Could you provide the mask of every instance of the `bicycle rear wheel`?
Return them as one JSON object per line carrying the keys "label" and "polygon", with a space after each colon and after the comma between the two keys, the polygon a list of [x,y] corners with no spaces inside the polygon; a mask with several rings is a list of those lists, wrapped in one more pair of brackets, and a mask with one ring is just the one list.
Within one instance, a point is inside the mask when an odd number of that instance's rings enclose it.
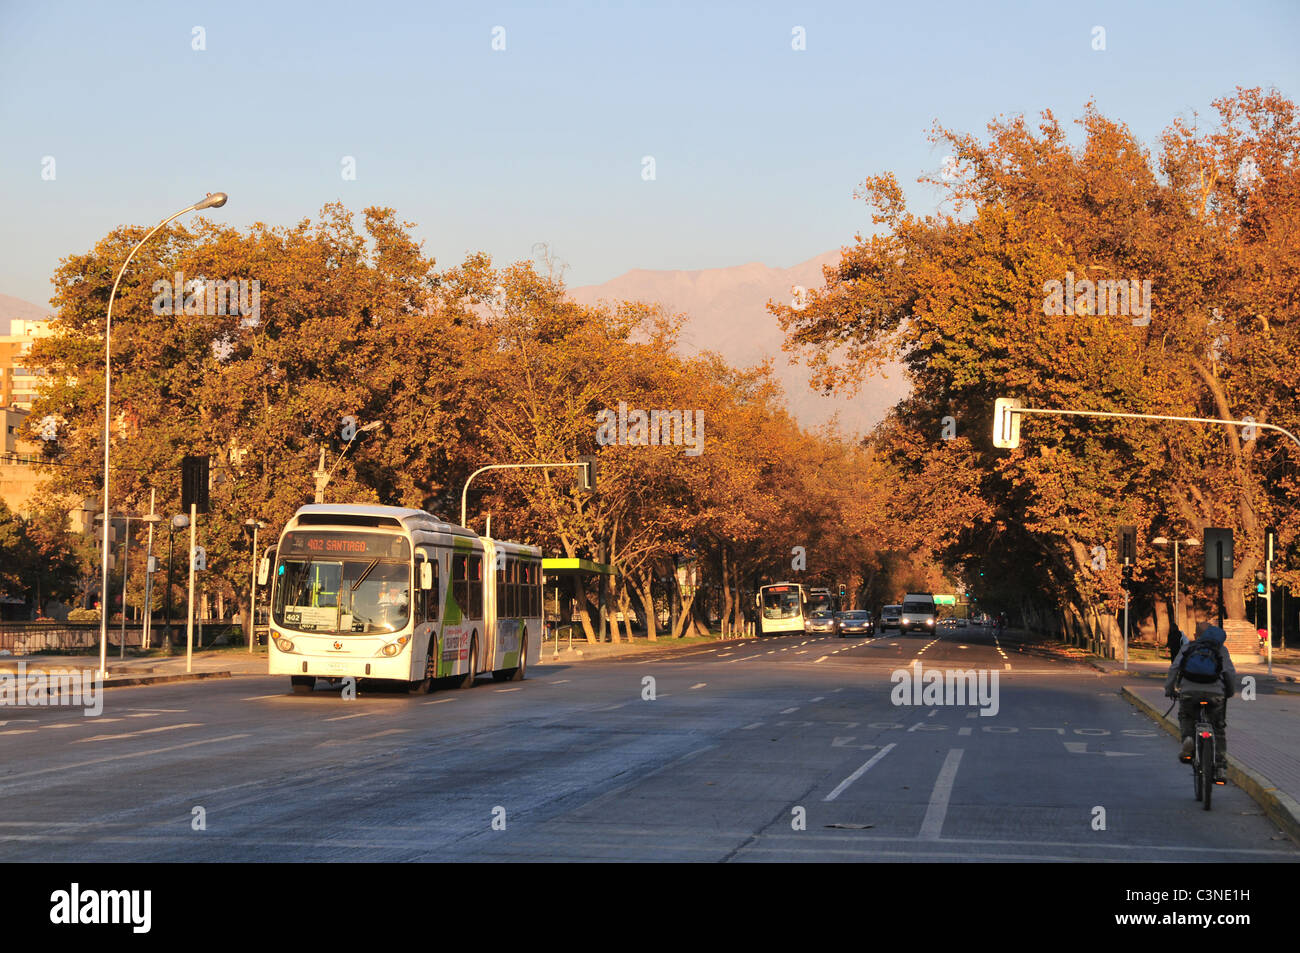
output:
{"label": "bicycle rear wheel", "polygon": [[1212,735],[1198,739],[1200,751],[1200,783],[1203,789],[1204,810],[1209,811],[1211,807],[1212,792],[1214,787],[1213,774],[1215,762],[1214,740]]}
{"label": "bicycle rear wheel", "polygon": [[1199,744],[1194,752],[1192,764],[1194,789],[1194,797],[1197,802],[1202,801],[1202,770],[1200,762]]}

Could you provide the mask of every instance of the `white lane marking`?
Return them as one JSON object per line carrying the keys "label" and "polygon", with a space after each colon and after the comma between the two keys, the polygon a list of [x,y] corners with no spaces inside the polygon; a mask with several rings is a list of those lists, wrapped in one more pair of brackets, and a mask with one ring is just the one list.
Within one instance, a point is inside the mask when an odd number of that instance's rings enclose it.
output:
{"label": "white lane marking", "polygon": [[494,690],[498,693],[515,692],[523,689],[520,687],[509,688],[500,689]]}
{"label": "white lane marking", "polygon": [[0,732],[0,735],[13,735],[27,733],[36,733],[38,729],[13,729]]}
{"label": "white lane marking", "polygon": [[931,718],[937,715],[938,713],[938,709],[934,709],[929,712],[929,713],[927,717],[931,717]]}
{"label": "white lane marking", "polygon": [[798,710],[798,706],[788,708],[781,711],[780,713],[784,715],[792,713]]}
{"label": "white lane marking", "polygon": [[627,704],[626,702],[602,708],[596,709],[596,711],[609,711],[618,709],[623,707]]}
{"label": "white lane marking", "polygon": [[170,709],[148,708],[127,708],[126,711],[142,711],[166,713],[187,713],[189,709]]}
{"label": "white lane marking", "polygon": [[1012,668],[1011,664],[1009,663],[1005,663],[1005,669],[1009,670],[1010,669]]}
{"label": "white lane marking", "polygon": [[950,749],[941,769],[930,799],[918,836],[919,840],[939,840],[957,772],[964,749]]}
{"label": "white lane marking", "polygon": [[237,740],[250,737],[249,733],[241,733],[212,739],[205,739],[162,748],[103,757],[61,766],[40,769],[17,774],[10,774],[0,779],[0,787],[15,780],[115,761],[160,754],[206,744]]}
{"label": "white lane marking", "polygon": [[168,725],[132,732],[117,734],[96,735],[88,738],[79,739],[70,743],[75,744],[135,737],[165,731],[195,727],[200,727],[204,725],[197,723]]}
{"label": "white lane marking", "polygon": [[691,686],[691,690],[695,690],[701,688],[706,687],[707,683],[698,683],[695,685]]}
{"label": "white lane marking", "polygon": [[830,793],[823,800],[827,802],[834,800],[846,789],[893,749],[896,743],[891,743],[882,749],[845,779]]}
{"label": "white lane marking", "polygon": [[563,679],[557,680],[550,684],[557,684],[555,685],[566,683],[570,681],[570,679]]}
{"label": "white lane marking", "polygon": [[813,661],[816,663],[825,661],[829,656],[823,656]]}
{"label": "white lane marking", "polygon": [[814,703],[824,700],[825,696],[817,696],[809,700]]}
{"label": "white lane marking", "polygon": [[743,726],[741,730],[750,730],[759,727],[764,723],[760,721],[744,726]]}
{"label": "white lane marking", "polygon": [[157,717],[162,713],[156,712],[140,712],[142,713],[130,714],[125,717],[129,718],[136,718]]}
{"label": "white lane marking", "polygon": [[373,715],[379,712],[367,711],[369,712],[361,712],[348,715],[342,715],[324,719],[323,721],[329,722]]}
{"label": "white lane marking", "polygon": [[293,697],[287,692],[282,692],[274,694],[258,696],[253,696],[239,699],[242,701],[263,700],[268,699]]}
{"label": "white lane marking", "polygon": [[455,698],[445,698],[432,701],[424,702],[420,704],[427,705],[431,705],[447,703],[452,702],[456,700]]}
{"label": "white lane marking", "polygon": [[972,732],[972,728],[968,726],[960,728],[958,732],[959,736],[969,736]]}

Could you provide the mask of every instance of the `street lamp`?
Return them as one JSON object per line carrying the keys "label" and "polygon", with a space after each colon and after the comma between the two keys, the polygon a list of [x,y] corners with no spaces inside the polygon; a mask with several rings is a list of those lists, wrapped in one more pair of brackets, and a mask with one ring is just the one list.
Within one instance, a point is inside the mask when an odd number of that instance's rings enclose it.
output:
{"label": "street lamp", "polygon": [[335,470],[352,444],[359,434],[375,430],[382,426],[382,421],[375,421],[358,428],[345,446],[334,466],[327,473],[324,469],[326,450],[322,445],[318,469],[314,475],[316,483],[315,503],[321,504],[325,502],[324,496],[325,490]]}
{"label": "street lamp", "polygon": [[267,523],[251,518],[244,521],[243,525],[245,532],[251,535],[252,544],[251,549],[251,563],[249,620],[246,629],[249,647],[249,653],[252,654],[255,640],[255,621],[257,577],[257,536],[260,529],[267,528]]}
{"label": "street lamp", "polygon": [[[155,233],[175,219],[188,212],[223,206],[227,200],[227,194],[218,192],[209,194],[202,200],[166,218],[148,232],[132,250],[118,271],[108,302],[105,329],[105,396],[104,441],[103,506],[107,528],[109,511],[111,404],[111,324],[113,304],[118,286],[125,270],[136,253]],[[105,611],[101,612],[100,677],[106,677],[107,620],[108,563],[109,558],[108,533],[106,528],[102,550],[101,565],[101,583],[102,601]]]}
{"label": "street lamp", "polygon": [[1179,545],[1199,545],[1200,541],[1193,538],[1171,540],[1162,536],[1152,540],[1153,544],[1163,546],[1169,545],[1172,541],[1174,552],[1174,607],[1175,615],[1174,624],[1181,630],[1180,608],[1181,604],[1179,586]]}

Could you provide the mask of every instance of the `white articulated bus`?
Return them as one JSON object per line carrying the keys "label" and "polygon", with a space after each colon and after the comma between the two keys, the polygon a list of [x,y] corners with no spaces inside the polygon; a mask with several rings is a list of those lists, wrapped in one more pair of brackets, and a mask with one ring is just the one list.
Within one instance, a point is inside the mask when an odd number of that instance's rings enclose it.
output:
{"label": "white articulated bus", "polygon": [[760,587],[756,599],[759,612],[758,635],[802,634],[805,630],[805,610],[807,599],[804,589],[799,583],[780,582]]}
{"label": "white articulated bus", "polygon": [[542,637],[542,556],[539,548],[484,538],[465,528],[441,522],[422,510],[383,506],[315,504],[301,507],[285,528],[277,546],[262,563],[261,582],[271,582],[269,674],[289,675],[295,692],[311,693],[318,677],[336,683],[348,677],[402,683],[412,692],[429,691],[434,679],[455,678],[459,687],[470,687],[478,675],[490,672],[498,679],[523,679],[528,665],[538,662]]}

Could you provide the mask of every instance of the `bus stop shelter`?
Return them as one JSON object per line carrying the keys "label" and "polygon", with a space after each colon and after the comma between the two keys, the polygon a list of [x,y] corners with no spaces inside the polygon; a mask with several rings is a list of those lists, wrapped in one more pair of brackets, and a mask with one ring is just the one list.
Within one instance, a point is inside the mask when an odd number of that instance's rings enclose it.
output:
{"label": "bus stop shelter", "polygon": [[[549,637],[553,632],[558,642],[560,635],[567,634],[571,646],[574,627],[581,631],[581,624],[575,617],[579,597],[586,603],[585,587],[588,581],[594,578],[618,574],[613,566],[584,558],[543,558],[544,611]],[[606,609],[603,598],[598,600],[600,607],[600,633],[605,633]]]}

